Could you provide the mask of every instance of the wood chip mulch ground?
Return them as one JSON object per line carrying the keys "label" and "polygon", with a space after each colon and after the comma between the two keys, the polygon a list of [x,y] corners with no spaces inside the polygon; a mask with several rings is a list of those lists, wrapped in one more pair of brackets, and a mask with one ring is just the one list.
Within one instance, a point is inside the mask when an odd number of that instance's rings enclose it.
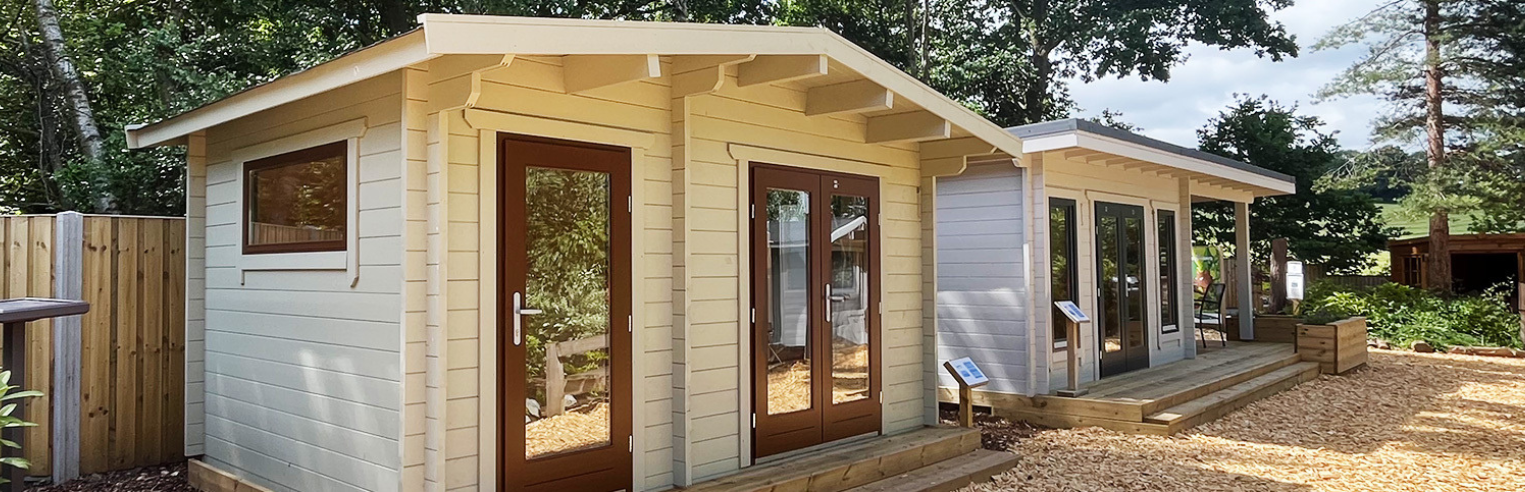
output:
{"label": "wood chip mulch ground", "polygon": [[31,492],[196,492],[186,480],[187,472],[186,464],[182,462],[177,464],[158,466],[154,466],[87,476],[61,484],[29,488]]}
{"label": "wood chip mulch ground", "polygon": [[1033,491],[1399,491],[1525,491],[1525,360],[1372,350],[1369,366],[1341,376],[1324,376],[1246,407],[1217,421],[1172,437],[1127,435],[1099,429],[1044,430],[1017,442],[1012,451],[1020,456],[1019,465],[993,482],[965,489],[972,491],[1014,490]]}

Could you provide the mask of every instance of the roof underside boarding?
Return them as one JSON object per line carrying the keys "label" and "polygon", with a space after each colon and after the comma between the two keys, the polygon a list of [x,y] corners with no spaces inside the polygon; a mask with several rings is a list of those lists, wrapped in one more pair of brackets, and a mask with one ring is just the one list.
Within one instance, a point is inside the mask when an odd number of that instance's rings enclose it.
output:
{"label": "roof underside boarding", "polygon": [[[182,144],[186,136],[252,114],[404,68],[426,64],[458,66],[468,71],[507,63],[515,56],[565,56],[568,92],[580,92],[667,75],[674,77],[674,90],[702,92],[731,72],[740,85],[783,84],[807,91],[806,112],[812,115],[857,115],[865,118],[865,143],[922,142],[950,142],[962,155],[1021,160],[1021,139],[833,33],[824,29],[780,27],[427,14],[420,16],[421,28],[309,69],[255,87],[157,123],[128,128],[129,145],[135,148]],[[692,76],[701,72],[723,74],[715,76]]]}
{"label": "roof underside boarding", "polygon": [[1009,132],[1023,139],[1025,151],[1029,153],[1057,153],[1066,158],[1080,160],[1093,164],[1134,170],[1171,177],[1186,177],[1206,188],[1226,190],[1230,195],[1205,197],[1213,199],[1232,199],[1231,194],[1250,198],[1290,194],[1296,191],[1295,179],[1291,176],[1235,160],[1180,146],[1081,119],[1068,119],[1009,128]]}

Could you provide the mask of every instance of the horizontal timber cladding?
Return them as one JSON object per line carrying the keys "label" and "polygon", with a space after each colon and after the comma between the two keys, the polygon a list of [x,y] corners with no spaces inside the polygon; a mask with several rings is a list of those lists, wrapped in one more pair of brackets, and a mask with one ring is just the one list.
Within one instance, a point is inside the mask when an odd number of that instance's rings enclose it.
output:
{"label": "horizontal timber cladding", "polygon": [[[1000,393],[1026,394],[1028,390],[1028,362],[1030,357],[1026,268],[1021,252],[1026,232],[1024,217],[1023,171],[1007,163],[972,166],[959,176],[939,178],[936,182],[936,227],[938,361],[970,356],[989,376],[992,382],[981,390]],[[939,373],[939,386],[955,388],[957,384],[945,371]]]}
{"label": "horizontal timber cladding", "polygon": [[[190,150],[191,178],[189,215],[192,219],[189,352],[187,404],[187,452],[200,451],[207,464],[274,491],[400,491],[403,361],[401,357],[403,301],[403,137],[401,75],[372,78],[301,102],[272,108],[210,129],[201,137],[193,136]],[[242,208],[238,177],[243,160],[257,157],[250,148],[266,153],[292,151],[351,138],[349,200],[355,209],[349,222],[352,249],[343,252],[345,262],[296,270],[286,254],[244,256],[239,253]],[[204,161],[204,182],[196,175]]]}

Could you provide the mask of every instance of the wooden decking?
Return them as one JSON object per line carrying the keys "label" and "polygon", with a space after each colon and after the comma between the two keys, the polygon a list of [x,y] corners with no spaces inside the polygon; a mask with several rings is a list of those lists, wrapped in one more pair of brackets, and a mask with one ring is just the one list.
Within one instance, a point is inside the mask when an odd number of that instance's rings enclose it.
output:
{"label": "wooden decking", "polygon": [[908,433],[869,439],[757,465],[732,475],[678,489],[687,492],[834,492],[850,490],[869,492],[954,490],[976,481],[983,481],[1015,465],[1015,454],[980,449],[981,434],[977,430],[945,427],[928,427]]}
{"label": "wooden decking", "polygon": [[1061,428],[1095,426],[1131,433],[1168,435],[1217,418],[1252,402],[1318,376],[1319,364],[1302,361],[1291,344],[1230,341],[1226,347],[1201,353],[1194,359],[1180,361],[1103,379],[1084,386],[1090,393],[1076,399],[1045,394],[996,408],[997,413],[1047,426]]}

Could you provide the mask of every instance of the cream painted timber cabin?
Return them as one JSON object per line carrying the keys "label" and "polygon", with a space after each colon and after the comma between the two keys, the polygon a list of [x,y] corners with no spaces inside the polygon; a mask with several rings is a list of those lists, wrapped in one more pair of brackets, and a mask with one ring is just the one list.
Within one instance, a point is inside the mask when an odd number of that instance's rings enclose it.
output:
{"label": "cream painted timber cabin", "polygon": [[923,309],[934,301],[925,238],[936,230],[927,211],[934,176],[960,173],[971,163],[1025,168],[1021,140],[832,33],[818,29],[430,15],[412,32],[156,123],[128,129],[132,147],[185,146],[188,166],[187,454],[235,478],[277,491],[656,490],[686,486],[847,439],[912,432],[936,423],[935,333]]}

